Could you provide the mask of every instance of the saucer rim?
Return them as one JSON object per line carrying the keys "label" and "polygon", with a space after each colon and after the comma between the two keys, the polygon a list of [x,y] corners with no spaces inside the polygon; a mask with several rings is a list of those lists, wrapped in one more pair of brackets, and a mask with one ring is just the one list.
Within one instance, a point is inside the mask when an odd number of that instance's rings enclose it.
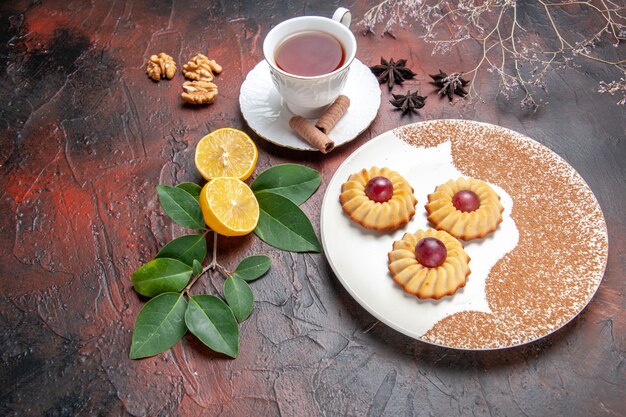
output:
{"label": "saucer rim", "polygon": [[[241,115],[250,129],[258,136],[268,142],[279,147],[297,151],[314,152],[318,152],[322,153],[320,150],[312,146],[302,139],[303,145],[309,146],[307,148],[301,147],[296,147],[282,143],[277,142],[257,131],[250,123],[243,110],[243,107],[241,103],[242,95],[242,90],[240,87],[239,100],[239,106]],[[335,144],[335,149],[344,146],[344,145],[353,141],[357,138],[370,127],[376,118],[382,102],[382,93],[378,96],[380,100],[376,109],[376,112],[372,118],[364,127],[364,128],[357,133],[352,137],[339,144]],[[261,64],[268,61],[266,59],[262,59],[247,73],[244,82],[247,81],[249,74]],[[352,63],[357,62],[367,67],[362,61],[355,57]],[[273,85],[272,88],[276,88]]]}

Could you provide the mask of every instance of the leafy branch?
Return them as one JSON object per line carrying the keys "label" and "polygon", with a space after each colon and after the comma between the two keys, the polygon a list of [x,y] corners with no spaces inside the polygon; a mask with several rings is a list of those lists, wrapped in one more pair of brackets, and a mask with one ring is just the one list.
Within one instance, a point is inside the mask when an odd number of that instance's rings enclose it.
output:
{"label": "leafy branch", "polygon": [[[130,359],[136,359],[152,356],[169,349],[189,331],[211,349],[234,358],[239,352],[239,324],[247,319],[253,311],[254,301],[253,291],[248,283],[258,279],[267,273],[271,266],[271,259],[265,255],[255,255],[243,258],[232,273],[217,262],[217,234],[205,226],[199,199],[201,187],[193,183],[185,182],[176,186],[158,185],[157,191],[163,211],[177,224],[200,233],[180,236],[168,243],[157,253],[156,257],[136,270],[131,279],[135,291],[150,299],[141,310],[136,320],[131,342]],[[261,216],[254,233],[267,243],[282,250],[301,252],[322,250],[309,219],[298,206],[308,200],[321,184],[321,176],[314,170],[297,164],[285,164],[270,168],[260,174],[251,186],[259,203]],[[213,271],[217,271],[224,276],[223,297],[207,294],[193,295],[191,291],[194,285]],[[210,233],[213,237],[211,260],[204,266],[207,256],[207,237]]]}
{"label": "leafy branch", "polygon": [[[478,74],[484,71],[498,75],[500,83],[500,94],[508,98],[512,92],[519,89],[525,94],[521,102],[524,107],[535,109],[540,102],[535,98],[537,89],[546,90],[545,77],[550,70],[574,66],[576,59],[584,59],[602,63],[619,71],[621,79],[608,82],[601,81],[598,91],[611,94],[620,94],[624,96],[617,104],[626,104],[626,59],[604,59],[598,52],[598,46],[607,41],[616,48],[626,40],[626,5],[609,0],[575,0],[524,2],[513,0],[420,0],[384,0],[366,12],[361,23],[367,31],[373,33],[375,28],[386,20],[383,32],[391,34],[395,25],[418,24],[423,30],[421,37],[434,46],[433,53],[445,54],[461,43],[477,43],[481,51],[477,64],[473,68],[462,73],[471,76],[469,98],[480,98],[475,81]],[[547,25],[550,30],[548,36],[540,36],[529,30],[530,25],[522,26],[520,16],[532,10],[535,19]],[[590,31],[576,35],[567,29],[574,26],[580,29],[580,25],[575,25],[581,11],[588,11],[587,16],[595,26]]]}

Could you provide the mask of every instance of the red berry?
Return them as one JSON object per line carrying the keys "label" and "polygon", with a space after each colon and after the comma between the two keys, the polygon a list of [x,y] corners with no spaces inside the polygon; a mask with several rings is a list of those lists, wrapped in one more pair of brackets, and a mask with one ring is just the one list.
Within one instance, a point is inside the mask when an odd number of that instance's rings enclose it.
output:
{"label": "red berry", "polygon": [[447,256],[447,251],[445,245],[438,239],[430,237],[427,237],[420,240],[415,247],[415,255],[419,263],[428,268],[434,268],[443,264]]}
{"label": "red berry", "polygon": [[377,176],[370,179],[365,186],[365,193],[369,199],[380,203],[388,201],[393,195],[393,185],[391,181],[387,178],[382,176]]}
{"label": "red berry", "polygon": [[472,191],[466,190],[461,190],[454,195],[452,199],[452,203],[454,207],[463,212],[469,212],[477,210],[480,206],[480,200],[476,193]]}

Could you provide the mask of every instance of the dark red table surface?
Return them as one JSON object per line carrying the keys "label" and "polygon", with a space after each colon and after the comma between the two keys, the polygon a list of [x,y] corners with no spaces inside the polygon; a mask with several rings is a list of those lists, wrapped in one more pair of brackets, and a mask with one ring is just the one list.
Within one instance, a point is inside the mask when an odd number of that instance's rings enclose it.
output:
{"label": "dark red table surface", "polygon": [[[617,416],[626,413],[626,315],[625,310],[626,162],[625,113],[616,98],[596,93],[598,81],[620,75],[594,62],[548,76],[549,104],[535,113],[523,111],[516,100],[496,99],[497,79],[488,73],[477,79],[486,101],[472,106],[453,106],[432,96],[419,116],[402,116],[388,105],[389,93],[383,88],[381,109],[370,128],[354,141],[328,155],[290,151],[269,144],[252,133],[241,116],[237,99],[244,76],[262,59],[262,42],[269,29],[286,18],[307,14],[330,16],[338,4],[299,1],[189,2],[163,0],[102,2],[28,1],[0,4],[0,121],[0,415],[41,416],[172,416],[340,415],[363,416]],[[429,346],[390,329],[361,308],[340,285],[322,254],[292,254],[272,249],[253,236],[219,240],[218,259],[229,268],[250,253],[269,253],[274,263],[269,275],[252,285],[256,300],[253,316],[243,324],[239,358],[231,360],[212,352],[189,336],[167,353],[137,362],[127,359],[133,323],[143,303],[132,289],[129,275],[182,229],[173,228],[158,204],[154,185],[201,180],[192,163],[195,145],[208,131],[229,126],[248,131],[259,147],[258,171],[275,164],[295,161],[319,170],[324,179],[320,189],[304,207],[319,232],[320,206],[328,180],[341,162],[360,146],[388,129],[419,120],[458,117],[493,123],[524,133],[551,148],[576,168],[597,196],[608,223],[610,250],[604,281],[587,309],[557,333],[524,347],[491,352],[467,352]],[[419,28],[396,31],[397,37],[362,36],[357,28],[358,58],[371,66],[382,56],[404,57],[419,76],[407,86],[427,90],[427,75],[439,68],[453,70],[475,65],[477,48],[456,49],[446,57],[430,55],[431,48],[418,39]],[[190,108],[178,98],[182,75],[169,82],[152,83],[143,69],[148,56],[161,51],[169,52],[180,65],[197,52],[204,52],[224,66],[218,101],[210,107]],[[357,21],[374,1],[347,2]],[[213,285],[205,281],[193,291],[213,291]],[[538,34],[550,28],[537,26]]]}

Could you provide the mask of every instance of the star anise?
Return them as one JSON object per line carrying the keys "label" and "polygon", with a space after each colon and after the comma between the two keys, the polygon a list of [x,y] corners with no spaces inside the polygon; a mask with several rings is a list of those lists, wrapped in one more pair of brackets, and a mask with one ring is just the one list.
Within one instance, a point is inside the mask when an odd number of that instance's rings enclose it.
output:
{"label": "star anise", "polygon": [[429,83],[439,88],[438,94],[443,95],[447,95],[449,101],[453,101],[453,95],[455,94],[461,97],[467,96],[468,92],[464,87],[468,85],[470,82],[462,78],[463,73],[453,73],[449,75],[440,70],[439,73],[434,75],[429,75],[434,81]]}
{"label": "star anise", "polygon": [[390,102],[393,106],[400,109],[404,114],[410,111],[417,113],[419,112],[417,110],[422,108],[425,104],[426,97],[418,95],[418,90],[411,94],[410,89],[406,95],[392,94],[393,98]]}
{"label": "star anise", "polygon": [[400,84],[407,79],[413,78],[416,74],[410,69],[405,67],[406,63],[406,59],[401,59],[396,62],[392,58],[388,61],[381,57],[381,64],[370,67],[370,69],[377,77],[380,84],[387,82],[388,88],[391,90],[394,84]]}

